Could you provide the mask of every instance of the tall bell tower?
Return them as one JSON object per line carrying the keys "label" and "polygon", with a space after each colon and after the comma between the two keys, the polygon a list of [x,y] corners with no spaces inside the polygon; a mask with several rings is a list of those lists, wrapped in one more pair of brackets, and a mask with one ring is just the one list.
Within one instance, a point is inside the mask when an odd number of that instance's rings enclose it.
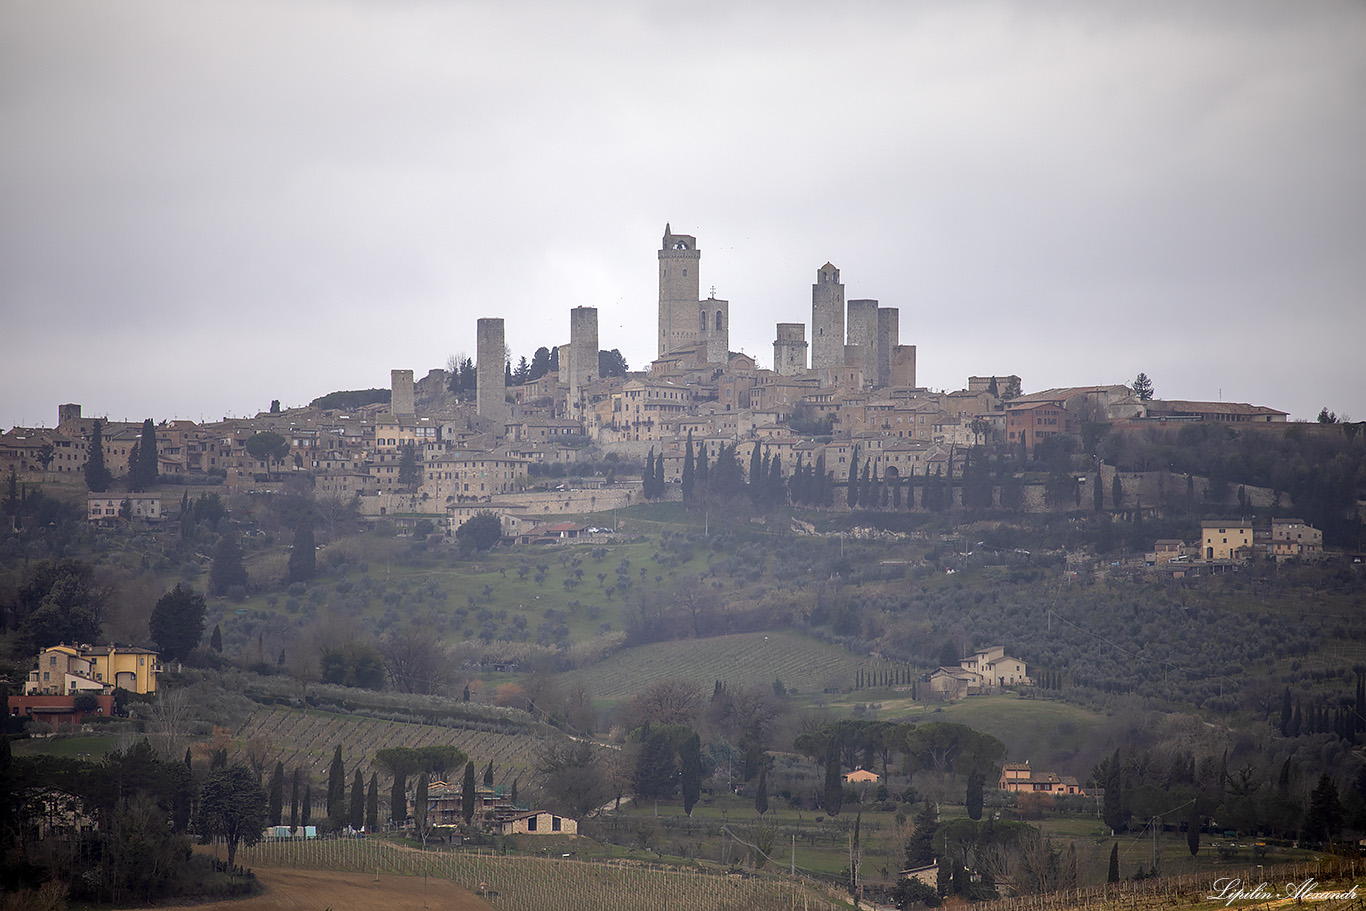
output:
{"label": "tall bell tower", "polygon": [[673,351],[696,345],[699,341],[699,314],[700,292],[699,271],[700,255],[694,236],[673,234],[667,223],[659,253],[659,289],[658,356],[662,357]]}

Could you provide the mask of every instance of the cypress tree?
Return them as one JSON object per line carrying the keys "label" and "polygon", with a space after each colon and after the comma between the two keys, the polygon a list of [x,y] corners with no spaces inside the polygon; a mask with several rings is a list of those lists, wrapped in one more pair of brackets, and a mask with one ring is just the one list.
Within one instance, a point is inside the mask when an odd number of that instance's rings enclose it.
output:
{"label": "cypress tree", "polygon": [[494,784],[494,763],[491,758],[488,764],[484,771],[482,781],[485,786],[492,788]]}
{"label": "cypress tree", "polygon": [[427,771],[422,771],[419,776],[416,788],[414,803],[414,812],[413,816],[418,836],[425,842],[427,831],[427,822],[429,777]]}
{"label": "cypress tree", "polygon": [[764,475],[760,450],[760,445],[757,441],[753,446],[750,459],[748,476],[749,486],[751,490],[751,496],[755,497],[761,484],[761,480]]}
{"label": "cypress tree", "polygon": [[983,804],[983,792],[985,780],[985,775],[981,770],[975,769],[968,775],[966,794],[966,808],[969,818],[975,821],[981,819]]}
{"label": "cypress tree", "polygon": [[137,456],[135,460],[130,461],[129,475],[133,490],[144,491],[157,482],[159,474],[158,450],[155,429],[151,418],[146,418],[143,424],[140,439],[137,445]]}
{"label": "cypress tree", "polygon": [[348,824],[354,830],[359,831],[364,827],[365,798],[364,783],[361,771],[358,765],[355,771],[351,788],[348,817]]}
{"label": "cypress tree", "polygon": [[330,824],[339,825],[345,811],[344,803],[345,799],[345,785],[344,767],[340,743],[335,749],[334,754],[329,770],[326,809]]}
{"label": "cypress tree", "polygon": [[400,768],[395,773],[391,789],[390,806],[391,819],[394,825],[402,825],[408,819],[406,795],[406,772]]}
{"label": "cypress tree", "polygon": [[283,791],[284,769],[281,761],[277,761],[269,781],[268,802],[268,821],[271,826],[278,826],[282,824],[283,802]]}
{"label": "cypress tree", "polygon": [[655,499],[658,495],[655,488],[655,473],[654,450],[651,446],[647,459],[643,479],[643,494],[646,499]]}
{"label": "cypress tree", "polygon": [[292,547],[288,563],[288,577],[290,582],[307,582],[316,576],[316,541],[310,516],[303,516],[296,524]]}
{"label": "cypress tree", "polygon": [[685,814],[690,815],[700,795],[701,774],[700,737],[695,731],[685,741],[680,752],[680,783]]}
{"label": "cypress tree", "polygon": [[695,480],[695,460],[691,430],[689,430],[687,440],[681,482],[683,500],[686,504],[692,502]]}
{"label": "cypress tree", "polygon": [[372,832],[378,829],[378,806],[377,773],[372,772],[368,787],[365,816],[365,830]]}
{"label": "cypress tree", "polygon": [[472,759],[466,763],[462,792],[462,817],[467,825],[471,823],[474,815],[477,794],[476,789],[474,764]]}
{"label": "cypress tree", "polygon": [[769,806],[768,799],[767,770],[766,766],[760,769],[758,784],[755,797],[755,809],[762,817],[767,811]]}
{"label": "cypress tree", "polygon": [[842,808],[843,790],[840,761],[840,745],[837,739],[832,738],[828,750],[826,760],[826,773],[823,797],[823,806],[828,815],[832,817],[837,816]]}
{"label": "cypress tree", "polygon": [[297,766],[292,772],[291,791],[290,818],[290,828],[292,833],[297,829],[299,822],[300,798],[300,770]]}
{"label": "cypress tree", "polygon": [[1200,846],[1200,819],[1197,806],[1193,803],[1188,822],[1187,841],[1188,845],[1188,849],[1192,857],[1197,856]]}
{"label": "cypress tree", "polygon": [[1112,849],[1109,860],[1109,864],[1107,882],[1112,883],[1119,883],[1119,866],[1118,845],[1116,842],[1112,847]]}
{"label": "cypress tree", "polygon": [[93,423],[87,459],[83,472],[88,489],[93,492],[105,492],[112,482],[112,476],[105,464],[102,439],[103,427],[102,422],[97,420]]}
{"label": "cypress tree", "polygon": [[220,626],[216,624],[211,635],[210,648],[216,653],[221,654],[223,650],[222,636]]}
{"label": "cypress tree", "polygon": [[304,797],[301,809],[300,822],[301,826],[306,827],[310,824],[312,811],[311,788],[311,783],[306,783],[305,788]]}
{"label": "cypress tree", "polygon": [[858,477],[859,467],[858,462],[859,448],[856,443],[852,451],[847,483],[847,504],[851,510],[859,504],[859,488]]}

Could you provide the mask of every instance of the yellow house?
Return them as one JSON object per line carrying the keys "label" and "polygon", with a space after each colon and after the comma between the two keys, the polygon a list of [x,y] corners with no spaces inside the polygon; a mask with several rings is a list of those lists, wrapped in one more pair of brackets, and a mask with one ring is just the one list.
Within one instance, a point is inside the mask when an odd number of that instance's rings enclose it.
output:
{"label": "yellow house", "polygon": [[1250,522],[1204,521],[1202,525],[1202,545],[1201,556],[1208,561],[1228,561],[1245,559],[1250,556],[1253,544],[1253,528]]}
{"label": "yellow house", "polygon": [[30,671],[25,694],[44,694],[67,695],[78,691],[111,692],[116,687],[140,694],[156,693],[158,675],[161,669],[158,652],[138,647],[110,645],[103,646],[73,646],[61,645],[45,649],[39,654],[37,670]]}
{"label": "yellow house", "polygon": [[880,776],[870,771],[864,769],[860,769],[847,773],[843,776],[846,783],[856,784],[859,783],[875,783],[880,781]]}
{"label": "yellow house", "polygon": [[157,652],[143,648],[108,645],[83,648],[85,656],[91,659],[98,678],[115,686],[140,694],[156,693],[158,675],[160,671],[159,656]]}

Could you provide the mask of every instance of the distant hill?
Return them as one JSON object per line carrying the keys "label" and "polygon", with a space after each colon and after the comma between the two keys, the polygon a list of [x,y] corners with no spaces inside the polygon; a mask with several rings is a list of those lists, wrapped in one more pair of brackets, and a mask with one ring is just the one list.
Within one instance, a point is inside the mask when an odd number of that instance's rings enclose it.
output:
{"label": "distant hill", "polygon": [[346,391],[335,391],[314,399],[309,405],[322,409],[353,409],[372,404],[386,404],[390,402],[392,393],[390,389],[374,388],[373,389]]}

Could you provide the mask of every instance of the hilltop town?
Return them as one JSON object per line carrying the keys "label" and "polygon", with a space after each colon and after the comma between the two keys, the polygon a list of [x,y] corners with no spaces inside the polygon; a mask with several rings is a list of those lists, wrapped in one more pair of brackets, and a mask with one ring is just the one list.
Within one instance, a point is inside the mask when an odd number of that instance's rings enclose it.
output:
{"label": "hilltop town", "polygon": [[[228,493],[267,490],[291,476],[306,476],[319,499],[353,500],[364,517],[388,517],[409,527],[425,517],[450,533],[476,512],[493,511],[511,534],[548,516],[599,512],[643,502],[645,460],[658,458],[664,498],[678,498],[690,440],[698,458],[714,458],[726,446],[746,461],[756,444],[786,478],[816,466],[838,486],[865,468],[881,485],[909,487],[931,477],[961,478],[974,446],[1031,458],[1041,446],[1072,440],[1080,451],[1084,427],[1121,431],[1178,428],[1192,424],[1285,430],[1287,413],[1262,405],[1160,399],[1149,380],[1028,391],[1022,378],[1008,372],[968,376],[964,389],[944,393],[916,385],[916,346],[899,340],[899,310],[870,299],[846,301],[839,269],[827,262],[816,270],[809,323],[777,323],[771,367],[729,349],[730,302],[701,295],[701,252],[694,237],[666,229],[659,248],[658,357],[643,371],[629,372],[618,352],[599,349],[598,310],[582,306],[568,312],[568,342],[543,347],[514,365],[506,355],[503,318],[479,318],[476,327],[477,358],[431,370],[415,383],[412,369],[391,369],[388,388],[321,396],[308,407],[268,410],[251,417],[201,424],[179,419],[154,424],[157,477],[216,479]],[[15,427],[0,437],[0,472],[25,480],[84,476],[96,422],[101,425],[102,462],[114,479],[126,478],[144,426],[86,416],[77,404],[63,404],[53,429]],[[91,520],[114,519],[127,499],[132,516],[156,521],[174,513],[156,493],[114,484],[89,498]],[[1039,495],[1004,504],[998,488],[995,503],[1037,510],[1049,507]],[[610,459],[618,470],[606,481],[597,463]],[[1102,465],[1097,480],[1109,489],[1115,473]],[[1135,488],[1129,503],[1156,501]],[[544,483],[574,474],[574,483]],[[910,497],[906,509],[928,508]]]}
{"label": "hilltop town", "polygon": [[[915,345],[901,343],[899,309],[846,297],[834,264],[816,269],[809,322],[777,323],[771,366],[729,349],[730,301],[702,295],[698,241],[667,226],[659,246],[658,357],[636,372],[600,336],[596,308],[571,309],[566,339],[510,358],[503,317],[474,318],[475,355],[426,372],[390,367],[387,386],[327,392],[305,407],[271,407],[247,419],[118,422],[61,403],[54,428],[14,428],[0,437],[0,637],[7,737],[0,741],[0,788],[19,823],[0,827],[5,888],[70,888],[75,898],[231,895],[256,886],[247,868],[316,867],[398,878],[433,869],[497,904],[538,909],[575,905],[610,908],[621,894],[654,908],[682,889],[694,908],[845,907],[843,896],[901,907],[1069,892],[1081,908],[1119,893],[1132,908],[1154,887],[1184,893],[1253,862],[1292,878],[1327,872],[1349,887],[1353,861],[1323,860],[1366,832],[1366,585],[1366,434],[1327,411],[1306,423],[1265,405],[1161,399],[1151,378],[1032,391],[1010,368],[971,370],[963,390],[938,391],[917,385]],[[108,859],[90,876],[73,877],[74,847]],[[213,859],[188,852],[189,834],[218,840]],[[124,850],[136,830],[145,856]]]}

